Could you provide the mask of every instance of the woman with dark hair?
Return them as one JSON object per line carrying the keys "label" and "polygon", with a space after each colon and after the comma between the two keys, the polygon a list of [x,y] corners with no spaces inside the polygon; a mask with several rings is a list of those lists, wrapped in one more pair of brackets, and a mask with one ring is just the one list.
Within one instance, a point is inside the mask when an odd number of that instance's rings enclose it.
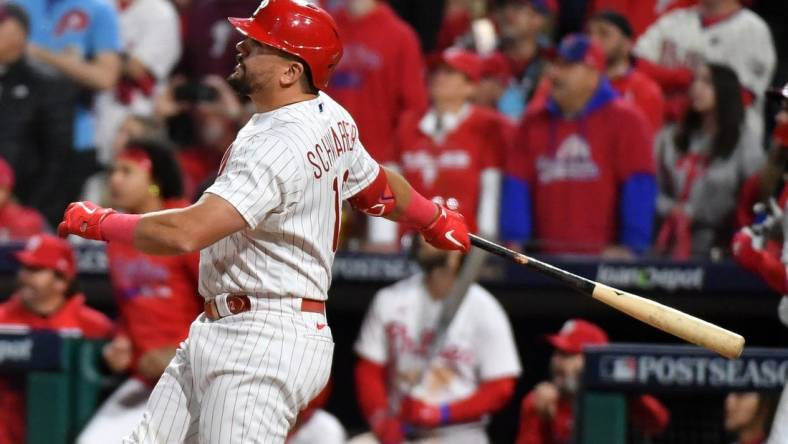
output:
{"label": "woman with dark hair", "polygon": [[762,444],[766,442],[768,432],[774,418],[777,401],[776,395],[756,392],[731,392],[726,396],[724,406],[724,429],[734,440],[731,444]]}
{"label": "woman with dark hair", "polygon": [[[110,275],[120,316],[118,334],[104,349],[104,358],[110,368],[117,372],[128,373],[130,377],[105,402],[77,440],[78,444],[117,442],[140,421],[150,392],[174,354],[177,347],[186,337],[191,323],[202,310],[202,303],[197,288],[199,253],[177,256],[153,256],[142,253],[124,243],[110,243],[107,247]],[[189,203],[182,198],[183,190],[182,174],[172,149],[162,142],[151,140],[131,140],[117,156],[109,177],[110,200],[117,209],[134,214],[188,206]]]}
{"label": "woman with dark hair", "polygon": [[763,166],[765,156],[758,138],[744,123],[744,107],[741,96],[741,86],[733,70],[723,65],[707,64],[697,70],[689,91],[690,109],[680,123],[668,126],[657,136],[655,158],[657,162],[660,192],[658,197],[657,210],[663,221],[657,240],[657,250],[664,253],[670,248],[673,258],[684,259],[692,255],[707,255],[712,247],[725,245],[728,241],[738,193],[744,181]]}

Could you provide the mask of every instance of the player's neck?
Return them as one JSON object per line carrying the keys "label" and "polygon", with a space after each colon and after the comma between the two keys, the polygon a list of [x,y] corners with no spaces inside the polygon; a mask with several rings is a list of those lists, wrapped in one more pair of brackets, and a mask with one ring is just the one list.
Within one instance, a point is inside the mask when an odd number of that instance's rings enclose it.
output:
{"label": "player's neck", "polygon": [[256,111],[259,113],[266,113],[285,106],[304,101],[311,100],[317,97],[317,95],[299,91],[297,92],[289,90],[282,90],[268,93],[262,92],[250,97],[255,106]]}
{"label": "player's neck", "polygon": [[712,18],[724,16],[732,13],[737,10],[741,7],[738,1],[725,1],[715,5],[707,5],[705,6],[701,4],[700,8],[701,14],[704,18]]}

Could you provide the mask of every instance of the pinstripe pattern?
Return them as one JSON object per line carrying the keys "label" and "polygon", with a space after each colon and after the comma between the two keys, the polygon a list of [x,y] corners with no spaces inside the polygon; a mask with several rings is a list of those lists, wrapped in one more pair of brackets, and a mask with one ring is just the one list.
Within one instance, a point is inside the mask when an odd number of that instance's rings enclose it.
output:
{"label": "pinstripe pattern", "polygon": [[151,395],[142,422],[124,443],[282,443],[300,410],[326,385],[330,373],[333,344],[330,328],[317,329],[315,324],[327,322],[323,314],[303,313],[295,308],[298,298],[272,298],[257,300],[255,310],[212,322],[201,316],[192,325],[188,341],[183,344]]}
{"label": "pinstripe pattern", "polygon": [[[376,176],[379,166],[369,155],[359,141],[353,120],[345,110],[322,92],[318,98],[284,107],[268,113],[255,115],[241,131],[232,146],[223,172],[206,192],[220,196],[232,204],[245,219],[250,228],[227,237],[202,251],[200,293],[204,295],[244,292],[254,294],[294,295],[319,300],[325,300],[331,277],[333,229],[338,220],[335,211],[335,193],[332,187],[334,178],[338,178],[341,200],[347,199],[367,186]],[[354,133],[352,148],[334,156],[328,155],[326,145],[335,146],[334,133],[339,137],[339,144],[345,143],[338,128],[346,129],[349,140]],[[315,151],[315,145],[321,145],[320,158]],[[342,181],[345,171],[348,175],[347,181]],[[321,169],[323,165],[329,166],[328,171]]]}
{"label": "pinstripe pattern", "polygon": [[268,113],[255,115],[240,132],[226,155],[226,161],[217,180],[206,192],[218,195],[234,206],[247,222],[248,228],[221,240],[201,252],[200,293],[210,299],[230,293],[249,294],[253,310],[210,322],[203,314],[192,324],[188,339],[184,342],[152,393],[141,423],[124,443],[283,443],[300,410],[321,391],[329,377],[334,344],[324,314],[300,312],[301,297],[325,301],[330,283],[333,258],[334,224],[341,220],[336,203],[357,193],[374,180],[379,168],[360,143],[355,125],[347,112],[322,92],[316,99],[289,105]]}

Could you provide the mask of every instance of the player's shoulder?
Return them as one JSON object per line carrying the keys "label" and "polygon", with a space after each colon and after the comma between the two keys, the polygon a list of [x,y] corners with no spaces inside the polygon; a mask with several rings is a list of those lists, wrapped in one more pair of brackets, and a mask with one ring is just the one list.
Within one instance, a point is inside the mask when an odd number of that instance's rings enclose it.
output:
{"label": "player's shoulder", "polygon": [[396,282],[379,290],[376,294],[373,304],[379,308],[385,308],[407,303],[418,297],[419,292],[424,289],[422,272]]}
{"label": "player's shoulder", "polygon": [[696,6],[692,6],[688,7],[674,9],[664,14],[656,20],[653,26],[661,27],[663,28],[679,23],[683,23],[695,20],[700,20],[700,12]]}
{"label": "player's shoulder", "polygon": [[738,27],[745,27],[748,33],[770,33],[768,25],[764,19],[756,13],[747,8],[743,8],[730,19],[730,25]]}
{"label": "player's shoulder", "polygon": [[478,313],[482,312],[486,313],[501,314],[505,313],[503,307],[496,297],[486,289],[477,283],[473,283],[469,288],[467,296],[472,305],[474,313]]}

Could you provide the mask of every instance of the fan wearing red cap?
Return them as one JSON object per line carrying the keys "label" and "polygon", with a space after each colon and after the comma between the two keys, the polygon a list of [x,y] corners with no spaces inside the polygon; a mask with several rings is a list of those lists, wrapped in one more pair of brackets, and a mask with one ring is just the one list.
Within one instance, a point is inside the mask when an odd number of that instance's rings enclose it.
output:
{"label": "fan wearing red cap", "polygon": [[548,98],[531,105],[520,125],[507,161],[507,175],[503,187],[501,225],[502,239],[516,245],[529,242],[542,251],[555,254],[601,254],[610,258],[629,258],[641,253],[651,246],[657,189],[651,131],[644,114],[619,96],[604,75],[606,67],[604,53],[590,38],[579,34],[571,34],[564,38],[555,52],[553,61],[546,74],[551,86]]}
{"label": "fan wearing red cap", "polygon": [[[503,156],[514,133],[514,126],[497,111],[477,106],[472,102],[483,68],[482,58],[471,52],[458,49],[449,49],[442,54],[441,62],[431,74],[429,85],[431,107],[425,112],[409,112],[402,116],[397,133],[398,164],[404,177],[418,191],[428,197],[456,198],[459,204],[458,210],[465,216],[471,231],[483,233],[488,236],[497,237],[498,225],[498,207]],[[371,242],[398,245],[394,224],[372,220],[370,224]]]}
{"label": "fan wearing red cap", "polygon": [[[283,443],[299,411],[322,390],[329,376],[334,344],[325,311],[333,261],[339,244],[343,202],[368,215],[404,223],[418,230],[427,242],[441,249],[467,251],[470,247],[467,225],[460,213],[423,197],[400,175],[380,165],[366,150],[352,115],[323,91],[343,55],[343,45],[333,18],[318,6],[299,0],[262,0],[249,18],[228,19],[240,34],[236,67],[227,80],[239,93],[249,97],[257,111],[240,131],[224,155],[217,178],[194,205],[171,209],[139,208],[144,214],[125,214],[87,202],[69,204],[57,233],[134,246],[138,251],[153,255],[182,255],[200,250],[199,291],[204,298],[204,311],[191,326],[188,339],[183,341],[153,390],[142,419],[127,438],[132,442],[179,442],[196,439],[206,442],[247,442],[258,437],[271,442]],[[147,162],[137,154],[131,154],[142,165]],[[150,270],[139,266],[139,274]],[[239,405],[247,406],[238,414]]]}
{"label": "fan wearing red cap", "polygon": [[0,240],[25,240],[37,234],[42,234],[45,230],[46,224],[42,215],[34,209],[20,205],[13,200],[13,193],[15,182],[15,176],[13,171],[9,164],[0,156]]}
{"label": "fan wearing red cap", "polygon": [[[44,234],[31,237],[23,250],[14,254],[21,266],[17,274],[18,289],[8,300],[0,304],[0,325],[39,330],[61,331],[79,334],[90,339],[108,339],[113,331],[113,324],[105,315],[88,307],[85,303],[85,297],[77,291],[75,286],[76,262],[73,250],[67,242],[51,235]],[[0,443],[25,443],[25,414],[23,385],[7,385],[5,379],[0,381],[0,406],[4,407],[0,416]]]}
{"label": "fan wearing red cap", "polygon": [[[524,397],[521,407],[520,425],[516,444],[568,444],[572,438],[574,422],[574,405],[584,367],[583,349],[588,346],[608,344],[608,336],[599,326],[582,319],[573,319],[565,322],[560,331],[555,334],[549,335],[545,338],[554,348],[550,363],[551,380],[540,383]],[[667,426],[669,419],[669,412],[655,397],[644,395],[631,400],[631,414],[633,423],[647,435],[651,436],[661,433]]]}

